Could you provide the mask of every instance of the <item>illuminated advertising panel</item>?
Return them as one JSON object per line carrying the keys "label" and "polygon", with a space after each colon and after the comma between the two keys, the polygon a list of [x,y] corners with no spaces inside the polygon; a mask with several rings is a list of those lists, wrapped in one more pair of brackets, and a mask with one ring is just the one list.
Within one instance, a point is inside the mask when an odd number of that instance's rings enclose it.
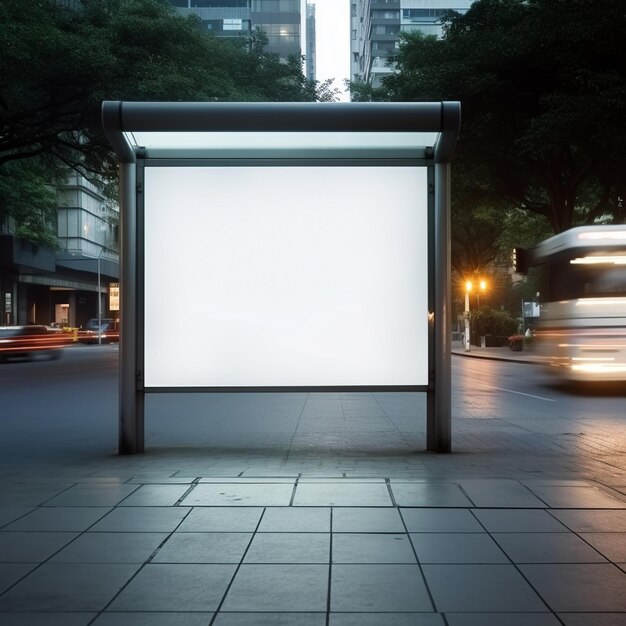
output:
{"label": "illuminated advertising panel", "polygon": [[397,386],[428,385],[428,226],[426,166],[283,166],[267,164],[263,166],[145,167],[144,210],[144,384],[146,388]]}

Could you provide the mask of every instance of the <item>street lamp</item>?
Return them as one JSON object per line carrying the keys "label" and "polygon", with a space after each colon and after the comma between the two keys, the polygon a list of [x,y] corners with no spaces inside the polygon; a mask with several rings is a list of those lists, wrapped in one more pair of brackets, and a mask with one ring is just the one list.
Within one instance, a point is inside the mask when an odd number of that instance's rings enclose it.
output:
{"label": "street lamp", "polygon": [[100,251],[97,258],[97,289],[98,311],[98,344],[101,345],[101,259],[102,255],[106,248],[103,246]]}
{"label": "street lamp", "polygon": [[472,288],[472,281],[466,281],[465,286],[465,300],[464,323],[464,348],[466,352],[470,352],[470,318],[469,320],[470,313],[469,294]]}
{"label": "street lamp", "polygon": [[479,285],[479,289],[477,292],[477,308],[480,308],[480,291],[486,291],[486,281],[483,279],[481,279]]}
{"label": "street lamp", "polygon": [[[465,328],[464,347],[466,352],[471,351],[470,334],[470,306],[469,295],[473,288],[473,284],[471,280],[467,280],[465,283],[465,310],[464,314]],[[478,290],[476,291],[477,301],[477,308],[480,308],[480,291],[486,291],[487,285],[486,280],[482,279],[479,281]]]}

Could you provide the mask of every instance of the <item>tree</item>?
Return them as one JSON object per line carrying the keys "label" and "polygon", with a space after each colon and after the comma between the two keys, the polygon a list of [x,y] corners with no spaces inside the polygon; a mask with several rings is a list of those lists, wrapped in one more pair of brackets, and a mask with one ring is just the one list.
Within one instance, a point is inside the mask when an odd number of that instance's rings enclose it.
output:
{"label": "tree", "polygon": [[626,24],[626,15],[621,2],[607,0],[478,0],[466,14],[447,17],[444,38],[439,40],[416,33],[404,36],[397,59],[398,72],[383,81],[388,100],[461,100],[463,123],[455,159],[453,191],[457,205],[516,207],[544,216],[555,233],[577,224],[603,220],[624,221],[626,214],[622,200],[626,186],[626,81],[622,37]]}
{"label": "tree", "polygon": [[64,179],[64,169],[40,157],[10,161],[0,168],[0,216],[10,217],[16,224],[16,235],[51,248],[56,248],[57,242],[52,226],[55,222],[56,214],[56,188]]}
{"label": "tree", "polygon": [[[0,4],[0,43],[3,53],[0,59],[0,181],[0,211],[13,217],[21,224],[31,224],[26,231],[33,237],[46,237],[45,220],[40,219],[44,198],[48,199],[48,211],[55,205],[51,190],[43,194],[44,181],[56,181],[59,166],[73,168],[87,175],[115,180],[117,164],[101,128],[100,113],[102,100],[210,101],[313,100],[317,97],[332,98],[330,87],[307,80],[303,74],[300,60],[295,58],[284,64],[275,55],[265,53],[263,33],[255,33],[249,41],[219,39],[200,29],[199,18],[178,16],[167,0],[85,0],[68,4],[52,0],[3,0]],[[37,208],[26,201],[28,177],[41,192]],[[8,182],[13,177],[22,194],[11,192]]]}

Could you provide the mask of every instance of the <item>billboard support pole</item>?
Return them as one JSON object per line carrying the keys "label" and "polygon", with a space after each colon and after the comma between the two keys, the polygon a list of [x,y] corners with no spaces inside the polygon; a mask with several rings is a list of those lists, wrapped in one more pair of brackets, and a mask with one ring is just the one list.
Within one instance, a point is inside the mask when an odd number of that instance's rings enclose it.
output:
{"label": "billboard support pole", "polygon": [[119,399],[120,403],[119,454],[132,454],[143,451],[143,402],[138,402],[138,393],[136,388],[137,356],[137,223],[136,190],[136,164],[122,162],[120,166],[120,259],[121,263],[120,298],[121,321],[120,326],[120,394]]}
{"label": "billboard support pole", "polygon": [[435,201],[435,309],[434,332],[435,372],[434,391],[428,394],[427,407],[427,450],[435,452],[451,452],[451,326],[450,293],[450,163],[435,163],[435,185],[438,191]]}

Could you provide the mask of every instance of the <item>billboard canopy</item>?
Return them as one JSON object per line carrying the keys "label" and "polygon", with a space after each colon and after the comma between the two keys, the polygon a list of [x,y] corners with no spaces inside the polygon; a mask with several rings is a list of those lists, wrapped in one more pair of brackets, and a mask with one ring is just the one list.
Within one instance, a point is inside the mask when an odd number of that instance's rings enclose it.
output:
{"label": "billboard canopy", "polygon": [[412,103],[178,103],[103,102],[102,114],[104,129],[121,162],[134,162],[137,156],[145,158],[290,158],[304,155],[308,158],[422,158],[433,156],[436,162],[448,162],[452,155],[460,124],[460,106],[458,102]]}

